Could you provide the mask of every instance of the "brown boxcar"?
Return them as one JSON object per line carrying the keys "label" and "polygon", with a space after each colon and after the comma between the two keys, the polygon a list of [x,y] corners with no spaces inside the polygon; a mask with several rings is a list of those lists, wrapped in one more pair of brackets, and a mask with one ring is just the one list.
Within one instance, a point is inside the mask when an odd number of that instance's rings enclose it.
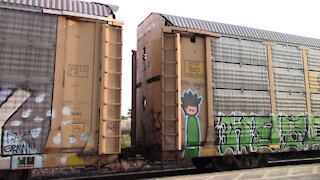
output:
{"label": "brown boxcar", "polygon": [[133,95],[135,99],[134,112],[134,130],[133,141],[138,146],[158,147],[165,152],[180,152],[180,157],[187,158],[207,157],[229,155],[254,154],[259,151],[268,153],[277,152],[318,150],[320,121],[319,114],[320,40],[274,32],[238,26],[162,14],[152,13],[138,26],[137,37],[137,52],[134,59],[136,70],[134,77],[135,86]]}
{"label": "brown boxcar", "polygon": [[121,78],[122,22],[115,19],[114,11],[117,7],[108,5],[71,0],[21,0],[14,1],[0,0],[0,132],[1,136],[0,165],[0,170],[9,169],[23,169],[75,165],[102,164],[115,159],[120,151],[120,134]]}

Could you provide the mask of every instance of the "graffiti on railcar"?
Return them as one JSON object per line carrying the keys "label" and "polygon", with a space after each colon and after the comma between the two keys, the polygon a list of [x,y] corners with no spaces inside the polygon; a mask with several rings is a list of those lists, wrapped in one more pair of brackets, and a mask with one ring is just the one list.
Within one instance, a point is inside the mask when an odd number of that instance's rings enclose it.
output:
{"label": "graffiti on railcar", "polygon": [[11,85],[12,86],[0,88],[0,114],[1,154],[5,155],[26,154],[34,154],[43,152],[49,133],[51,114],[48,114],[49,109],[51,109],[51,98],[44,93],[40,93],[36,90],[32,90],[31,88],[21,88]]}
{"label": "graffiti on railcar", "polygon": [[260,117],[259,118],[255,117],[219,117],[216,127],[218,134],[218,138],[219,142],[218,143],[220,147],[220,152],[224,154],[240,154],[258,150],[258,148],[269,149],[268,145],[271,139],[271,135],[273,134],[272,129],[272,118],[270,117],[266,118]]}
{"label": "graffiti on railcar", "polygon": [[280,124],[280,135],[281,149],[284,151],[294,151],[303,150],[307,136],[307,118],[305,117],[281,117]]}
{"label": "graffiti on railcar", "polygon": [[308,138],[305,145],[305,150],[320,150],[320,118],[313,118],[309,117],[308,120],[308,129],[307,136]]}
{"label": "graffiti on railcar", "polygon": [[200,111],[200,107],[202,100],[202,96],[199,96],[198,92],[197,91],[193,91],[189,89],[188,91],[184,91],[183,95],[181,98],[181,107],[185,117],[186,121],[186,149],[183,154],[183,157],[187,158],[188,157],[198,157],[199,155],[199,150],[200,136],[201,132],[199,119],[198,119],[197,115],[198,115]]}
{"label": "graffiti on railcar", "polygon": [[217,133],[218,140],[216,142],[219,148],[221,154],[241,154],[250,152],[265,151],[263,152],[280,151],[296,151],[312,149],[319,149],[320,131],[320,118],[304,117],[219,117],[215,126]]}

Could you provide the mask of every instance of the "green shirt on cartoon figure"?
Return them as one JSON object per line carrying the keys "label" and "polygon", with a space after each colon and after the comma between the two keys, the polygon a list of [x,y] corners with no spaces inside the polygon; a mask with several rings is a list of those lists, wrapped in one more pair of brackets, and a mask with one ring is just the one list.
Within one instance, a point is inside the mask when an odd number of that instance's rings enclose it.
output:
{"label": "green shirt on cartoon figure", "polygon": [[198,157],[199,156],[199,152],[200,134],[199,121],[196,116],[199,112],[199,106],[201,102],[202,96],[198,97],[198,94],[196,90],[194,93],[190,90],[186,92],[184,92],[184,96],[181,98],[182,102],[181,107],[182,105],[182,109],[184,112],[186,120],[186,145],[183,157],[186,158]]}
{"label": "green shirt on cartoon figure", "polygon": [[194,116],[188,116],[187,125],[187,145],[186,145],[188,149],[186,149],[184,157],[198,157],[199,149],[199,126],[197,118]]}

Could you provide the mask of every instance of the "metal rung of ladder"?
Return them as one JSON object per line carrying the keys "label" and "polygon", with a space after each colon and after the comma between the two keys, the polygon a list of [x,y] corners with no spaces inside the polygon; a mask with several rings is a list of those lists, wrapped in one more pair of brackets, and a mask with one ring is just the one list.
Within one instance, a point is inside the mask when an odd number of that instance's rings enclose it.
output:
{"label": "metal rung of ladder", "polygon": [[107,43],[111,43],[117,45],[122,45],[122,43],[121,42],[109,41],[104,41]]}
{"label": "metal rung of ladder", "polygon": [[175,89],[173,90],[161,90],[164,92],[177,92],[179,90]]}
{"label": "metal rung of ladder", "polygon": [[106,154],[112,154],[110,155],[115,154],[119,154],[119,152],[109,152]]}
{"label": "metal rung of ladder", "polygon": [[177,106],[177,104],[163,104],[163,106]]}
{"label": "metal rung of ladder", "polygon": [[178,136],[177,132],[176,134],[165,134],[162,136]]}
{"label": "metal rung of ladder", "polygon": [[120,57],[106,56],[104,57],[107,59],[113,59],[118,60],[122,60],[122,58]]}
{"label": "metal rung of ladder", "polygon": [[166,119],[163,121],[178,121],[178,119],[176,118],[174,119]]}
{"label": "metal rung of ladder", "polygon": [[109,72],[105,71],[106,74],[114,74],[121,75],[123,73],[119,72]]}
{"label": "metal rung of ladder", "polygon": [[166,75],[161,77],[168,78],[177,78],[177,76],[172,76]]}
{"label": "metal rung of ladder", "polygon": [[117,105],[118,106],[122,104],[120,103],[104,103],[104,105]]}
{"label": "metal rung of ladder", "polygon": [[103,121],[108,122],[108,121],[113,122],[120,122],[122,120],[120,119],[107,119],[109,120],[103,119]]}
{"label": "metal rung of ladder", "polygon": [[175,51],[177,49],[173,48],[163,48],[163,50],[170,50]]}
{"label": "metal rung of ladder", "polygon": [[115,135],[111,136],[103,136],[103,138],[120,138],[124,136],[121,135]]}
{"label": "metal rung of ladder", "polygon": [[104,87],[104,89],[109,90],[107,89],[114,90],[121,90],[121,88],[111,87]]}
{"label": "metal rung of ladder", "polygon": [[177,35],[169,33],[165,33],[167,37],[175,37]]}
{"label": "metal rung of ladder", "polygon": [[176,62],[172,61],[162,61],[162,63],[167,64],[178,64]]}

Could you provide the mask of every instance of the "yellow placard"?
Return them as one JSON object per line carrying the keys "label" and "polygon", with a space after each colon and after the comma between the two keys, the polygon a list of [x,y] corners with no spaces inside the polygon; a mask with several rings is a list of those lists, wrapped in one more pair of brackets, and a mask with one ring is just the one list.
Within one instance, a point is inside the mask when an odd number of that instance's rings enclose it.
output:
{"label": "yellow placard", "polygon": [[278,144],[274,145],[269,145],[270,148],[280,148],[280,145]]}
{"label": "yellow placard", "polygon": [[203,148],[205,149],[201,149],[202,154],[203,153],[207,153],[214,152],[217,150],[214,148]]}
{"label": "yellow placard", "polygon": [[83,157],[68,157],[67,160],[66,165],[82,165],[86,162],[85,161]]}
{"label": "yellow placard", "polygon": [[204,62],[195,61],[187,60],[185,62],[185,75],[186,77],[199,78],[203,78],[204,76]]}
{"label": "yellow placard", "polygon": [[73,130],[76,131],[84,131],[84,124],[82,123],[78,123],[76,124],[72,124]]}

